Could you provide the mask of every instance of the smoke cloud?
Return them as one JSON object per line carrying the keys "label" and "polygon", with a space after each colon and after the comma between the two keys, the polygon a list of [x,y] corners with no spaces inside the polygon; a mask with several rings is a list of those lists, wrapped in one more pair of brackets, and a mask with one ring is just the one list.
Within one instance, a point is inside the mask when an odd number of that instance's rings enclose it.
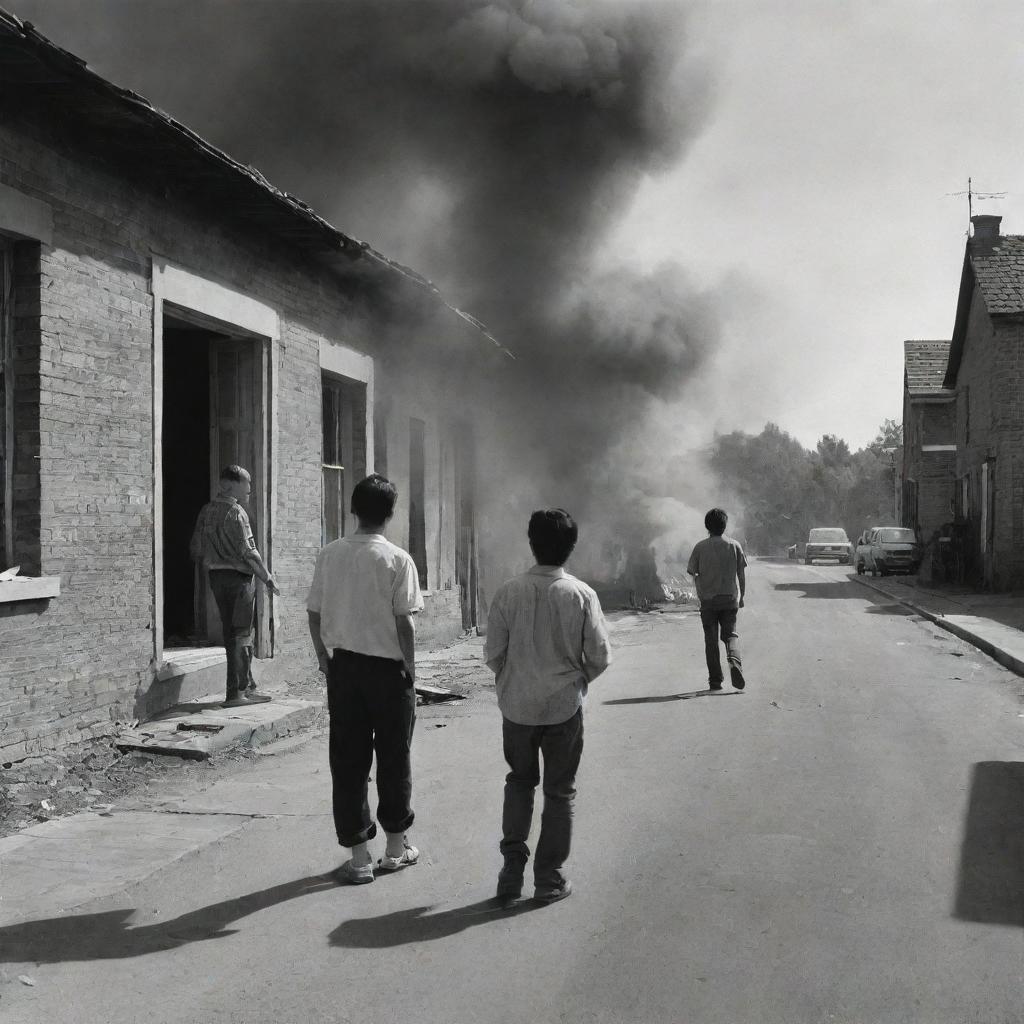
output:
{"label": "smoke cloud", "polygon": [[644,273],[628,266],[596,265],[596,254],[644,179],[682,159],[701,128],[711,101],[708,70],[688,48],[685,7],[678,2],[577,0],[324,0],[179,3],[97,0],[53,6],[29,0],[17,12],[112,80],[137,90],[237,158],[259,167],[271,181],[304,199],[336,225],[431,278],[452,301],[481,319],[518,358],[508,365],[485,443],[502,451],[487,472],[488,528],[495,537],[512,533],[508,569],[523,563],[526,516],[532,508],[561,503],[581,520],[581,558],[592,574],[614,561],[614,547],[646,546],[687,515],[701,533],[692,473],[671,473],[692,434],[684,426],[688,390],[719,340],[718,297],[695,290],[679,265]]}

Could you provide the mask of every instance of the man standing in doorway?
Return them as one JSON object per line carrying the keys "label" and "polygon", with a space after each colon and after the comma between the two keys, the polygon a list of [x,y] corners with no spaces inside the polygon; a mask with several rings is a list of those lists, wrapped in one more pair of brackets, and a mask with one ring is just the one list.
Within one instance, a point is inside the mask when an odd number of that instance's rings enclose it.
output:
{"label": "man standing in doorway", "polygon": [[741,691],[745,686],[736,628],[738,610],[744,607],[746,557],[739,542],[724,535],[728,520],[728,514],[721,508],[713,508],[706,514],[704,522],[709,535],[694,546],[687,567],[688,574],[694,576],[700,604],[700,615],[704,633],[706,660],[709,675],[708,686],[711,691],[721,691],[724,680],[720,656],[719,637],[725,645],[732,686]]}
{"label": "man standing in doorway", "polygon": [[583,750],[583,699],[589,685],[610,663],[610,647],[600,602],[593,589],[563,569],[578,539],[578,526],[564,509],[534,511],[528,526],[528,538],[536,563],[530,570],[502,584],[495,594],[489,611],[485,658],[496,677],[497,700],[503,717],[503,749],[509,768],[505,786],[500,849],[505,862],[498,875],[497,898],[510,903],[522,894],[536,787],[541,781],[540,760],[543,756],[543,811],[534,860],[535,899],[549,904],[571,895],[572,884],[562,871],[571,847],[576,775]]}
{"label": "man standing in doorway", "polygon": [[338,880],[351,885],[374,882],[374,865],[367,845],[378,833],[368,804],[368,783],[373,755],[376,750],[377,818],[386,835],[386,849],[375,870],[390,873],[416,863],[420,852],[405,839],[415,817],[412,809],[411,743],[415,721],[415,614],[424,608],[416,565],[409,554],[386,539],[384,531],[393,514],[397,496],[395,484],[374,473],[354,486],[350,506],[359,523],[357,532],[327,544],[318,556],[307,604],[310,633],[321,671],[326,674],[329,712],[329,761],[331,770],[333,815],[339,845],[351,849],[351,857],[336,870]]}
{"label": "man standing in doorway", "polygon": [[200,510],[190,544],[191,557],[205,566],[220,618],[227,661],[227,671],[225,708],[268,702],[270,697],[257,693],[251,670],[254,626],[255,596],[255,576],[274,594],[279,595],[280,591],[257,549],[244,504],[248,501],[251,491],[251,477],[247,470],[237,465],[228,465],[220,474],[218,495]]}

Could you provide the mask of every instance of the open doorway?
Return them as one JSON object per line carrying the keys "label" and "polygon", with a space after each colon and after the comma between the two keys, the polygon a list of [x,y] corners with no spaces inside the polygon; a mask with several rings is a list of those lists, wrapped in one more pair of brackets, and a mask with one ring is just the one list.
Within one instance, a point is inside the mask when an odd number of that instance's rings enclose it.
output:
{"label": "open doorway", "polygon": [[[217,493],[220,469],[234,463],[250,471],[253,492],[246,509],[258,548],[267,559],[267,445],[266,350],[265,339],[235,331],[227,325],[205,323],[205,317],[165,304],[163,323],[163,378],[161,443],[163,544],[163,632],[165,649],[210,646],[222,644],[220,625],[205,571],[190,560],[189,543],[199,509]],[[271,619],[265,593],[259,587],[255,644],[256,657],[272,656]]]}

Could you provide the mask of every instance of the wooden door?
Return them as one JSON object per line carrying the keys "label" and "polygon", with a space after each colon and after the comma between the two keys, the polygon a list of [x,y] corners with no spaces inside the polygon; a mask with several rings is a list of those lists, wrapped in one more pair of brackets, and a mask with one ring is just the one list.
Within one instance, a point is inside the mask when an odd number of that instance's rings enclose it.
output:
{"label": "wooden door", "polygon": [[[269,554],[268,539],[267,450],[266,345],[258,339],[216,339],[210,345],[210,492],[213,497],[218,491],[220,470],[233,463],[248,470],[252,479],[251,496],[246,509],[257,547],[266,562]],[[271,598],[264,587],[257,585],[255,652],[256,657],[272,657]],[[196,588],[205,598],[203,613],[197,609],[196,622],[205,622],[207,642],[223,642],[217,610],[205,574],[201,586]]]}

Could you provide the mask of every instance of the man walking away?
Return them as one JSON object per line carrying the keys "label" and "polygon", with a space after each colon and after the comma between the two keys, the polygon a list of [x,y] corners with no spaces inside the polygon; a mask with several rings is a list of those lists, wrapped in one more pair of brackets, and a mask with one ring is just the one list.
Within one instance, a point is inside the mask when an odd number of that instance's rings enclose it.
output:
{"label": "man walking away", "polygon": [[700,614],[704,633],[706,658],[709,676],[709,690],[721,691],[724,678],[720,657],[719,636],[725,645],[732,686],[741,691],[745,686],[736,628],[738,609],[744,607],[746,558],[739,542],[724,535],[728,520],[728,514],[720,508],[713,508],[706,514],[704,522],[710,536],[695,544],[686,571],[694,577],[700,604]]}
{"label": "man walking away", "polygon": [[319,554],[307,603],[310,632],[321,670],[326,674],[329,712],[329,753],[334,821],[339,845],[351,849],[351,858],[336,871],[339,880],[352,885],[374,882],[374,868],[367,844],[378,833],[368,805],[368,783],[373,755],[376,750],[377,819],[386,833],[386,852],[377,865],[378,872],[392,872],[416,863],[420,852],[405,839],[415,817],[411,805],[412,780],[410,751],[415,718],[415,614],[424,607],[413,557],[384,537],[385,526],[393,515],[398,489],[384,477],[374,474],[355,484],[350,506],[359,523],[356,533],[328,544]]}
{"label": "man walking away", "polygon": [[206,568],[220,618],[227,662],[225,708],[268,702],[271,698],[257,693],[251,670],[254,628],[255,594],[254,576],[259,578],[272,594],[279,595],[280,591],[256,547],[247,514],[243,506],[251,494],[251,480],[249,472],[238,465],[228,465],[220,474],[218,495],[200,510],[190,544],[190,556]]}
{"label": "man walking away", "polygon": [[496,676],[497,699],[503,716],[503,753],[510,769],[506,777],[500,849],[505,862],[498,876],[497,897],[507,903],[521,897],[536,788],[541,779],[540,761],[543,757],[543,809],[534,862],[535,899],[550,903],[569,896],[573,886],[562,870],[570,852],[576,776],[583,748],[583,699],[589,685],[610,663],[609,641],[600,603],[594,591],[562,568],[577,542],[578,528],[570,515],[560,508],[533,512],[528,527],[528,538],[536,563],[530,570],[502,584],[494,596],[489,612],[485,659]]}

